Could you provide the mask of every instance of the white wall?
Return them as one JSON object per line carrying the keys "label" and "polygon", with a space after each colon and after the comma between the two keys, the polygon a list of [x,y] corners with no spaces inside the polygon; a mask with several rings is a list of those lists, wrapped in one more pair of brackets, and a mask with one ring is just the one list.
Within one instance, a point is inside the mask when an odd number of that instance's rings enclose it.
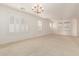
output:
{"label": "white wall", "polygon": [[72,35],[77,36],[78,36],[78,28],[77,30],[78,26],[78,20],[76,19],[72,19],[73,21],[73,31]]}
{"label": "white wall", "polygon": [[[11,42],[17,41],[20,40],[24,40],[25,39],[34,37],[39,36],[45,35],[51,33],[52,33],[52,31],[49,25],[50,21],[51,20],[43,19],[41,18],[30,14],[21,12],[7,7],[0,5],[0,44]],[[15,27],[17,23],[16,23],[17,21],[20,27],[19,30],[19,32],[16,32],[16,29],[14,29],[14,32],[10,32],[9,29],[9,23],[11,19],[11,17],[13,17],[15,22],[14,21]],[[28,26],[28,31],[27,31],[24,29],[24,31],[21,31],[21,25],[22,27],[21,23],[23,19],[24,21],[24,23],[23,23],[25,27],[24,28],[25,28],[27,24]],[[38,25],[38,21],[41,21],[42,23],[42,30],[40,29]]]}
{"label": "white wall", "polygon": [[77,18],[77,33],[79,37],[79,18]]}

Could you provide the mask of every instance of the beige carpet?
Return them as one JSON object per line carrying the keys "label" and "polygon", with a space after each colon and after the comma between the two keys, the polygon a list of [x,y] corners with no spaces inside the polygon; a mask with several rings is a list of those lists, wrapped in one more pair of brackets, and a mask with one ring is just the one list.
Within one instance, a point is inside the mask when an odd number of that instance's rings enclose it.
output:
{"label": "beige carpet", "polygon": [[36,38],[25,40],[12,43],[1,45],[0,46],[0,55],[5,56],[18,56],[16,55],[21,56],[61,56],[65,55],[66,56],[70,56],[75,55],[73,56],[78,55],[79,57],[79,38],[77,37],[70,37],[66,36],[56,35],[50,34],[52,35],[48,35]]}

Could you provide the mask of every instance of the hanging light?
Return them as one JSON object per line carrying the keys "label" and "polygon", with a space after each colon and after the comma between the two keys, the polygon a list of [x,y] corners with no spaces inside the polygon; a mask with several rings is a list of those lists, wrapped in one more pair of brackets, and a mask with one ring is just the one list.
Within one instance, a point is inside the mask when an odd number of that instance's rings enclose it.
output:
{"label": "hanging light", "polygon": [[34,12],[38,15],[42,13],[44,10],[44,8],[41,4],[37,3],[33,5],[35,6],[32,7],[33,12]]}

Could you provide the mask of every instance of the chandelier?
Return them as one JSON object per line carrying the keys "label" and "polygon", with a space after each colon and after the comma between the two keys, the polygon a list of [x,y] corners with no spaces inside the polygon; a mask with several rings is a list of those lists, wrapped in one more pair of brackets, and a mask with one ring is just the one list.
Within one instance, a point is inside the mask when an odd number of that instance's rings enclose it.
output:
{"label": "chandelier", "polygon": [[41,4],[37,3],[33,5],[35,6],[32,7],[33,12],[34,12],[38,15],[42,13],[44,10],[44,8]]}

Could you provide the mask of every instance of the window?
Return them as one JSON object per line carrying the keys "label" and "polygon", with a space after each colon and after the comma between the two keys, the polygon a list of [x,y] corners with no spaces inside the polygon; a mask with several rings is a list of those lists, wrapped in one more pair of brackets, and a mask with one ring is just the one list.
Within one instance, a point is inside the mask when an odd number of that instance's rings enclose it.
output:
{"label": "window", "polygon": [[53,29],[53,23],[49,23],[50,29]]}
{"label": "window", "polygon": [[14,20],[14,16],[10,16],[9,23],[9,32],[14,32],[15,28],[13,27],[15,27],[14,23],[15,21]]}
{"label": "window", "polygon": [[42,23],[39,19],[38,23],[39,31],[42,30]]}
{"label": "window", "polygon": [[15,28],[16,32],[19,32],[20,30],[20,26],[19,19],[16,19],[15,24]]}
{"label": "window", "polygon": [[24,32],[25,30],[25,28],[24,19],[21,19],[21,32]]}
{"label": "window", "polygon": [[27,23],[25,28],[26,32],[28,32],[28,25]]}

